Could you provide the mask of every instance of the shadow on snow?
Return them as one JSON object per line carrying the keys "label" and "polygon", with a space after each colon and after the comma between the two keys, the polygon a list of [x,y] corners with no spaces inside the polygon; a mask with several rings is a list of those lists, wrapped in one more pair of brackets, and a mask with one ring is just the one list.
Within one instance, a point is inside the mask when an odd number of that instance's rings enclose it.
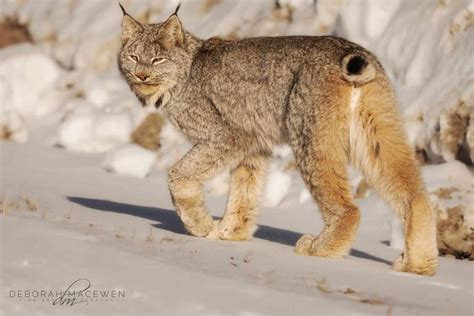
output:
{"label": "shadow on snow", "polygon": [[[78,197],[72,197],[68,196],[67,199],[72,202],[83,206],[92,209],[136,216],[158,222],[159,223],[151,225],[156,228],[172,232],[178,234],[188,235],[175,211],[171,210],[154,207],[149,207],[106,200]],[[252,237],[278,243],[289,246],[294,246],[298,240],[303,234],[296,232],[264,225],[258,225],[258,228]],[[360,250],[352,249],[350,253],[352,256],[379,262],[391,265],[389,261],[369,254]]]}

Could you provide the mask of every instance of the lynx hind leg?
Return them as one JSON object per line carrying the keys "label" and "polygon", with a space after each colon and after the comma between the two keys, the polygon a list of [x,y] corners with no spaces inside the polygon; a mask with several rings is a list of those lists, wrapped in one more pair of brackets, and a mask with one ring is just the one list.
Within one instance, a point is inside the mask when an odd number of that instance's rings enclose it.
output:
{"label": "lynx hind leg", "polygon": [[393,92],[387,79],[384,78],[359,88],[352,88],[352,94],[350,126],[350,146],[351,160],[356,167],[362,171],[368,181],[399,215],[405,226],[405,251],[394,265],[395,270],[427,275],[435,275],[437,267],[436,218],[428,198],[416,164],[413,151],[407,143],[398,111],[395,105]]}
{"label": "lynx hind leg", "polygon": [[[299,254],[328,257],[341,257],[347,254],[356,236],[360,218],[359,208],[353,203],[351,191],[346,172],[348,160],[347,150],[348,138],[346,113],[341,106],[340,100],[332,96],[342,93],[336,85],[326,99],[321,95],[314,98],[319,101],[315,110],[303,105],[312,103],[307,100],[300,100],[296,99],[287,124],[290,136],[290,141],[295,158],[299,166],[303,179],[320,209],[325,225],[319,236],[305,235],[297,242],[295,252]],[[324,84],[328,85],[329,80]]]}
{"label": "lynx hind leg", "polygon": [[[360,214],[359,210],[352,200],[350,188],[346,176],[346,164],[341,161],[327,160],[317,155],[309,157],[302,157],[298,159],[300,168],[303,178],[308,186],[322,213],[325,225],[319,236],[304,235],[298,241],[295,248],[297,254],[327,257],[342,257],[347,255],[356,236],[360,218]],[[320,155],[324,155],[322,151]]]}
{"label": "lynx hind leg", "polygon": [[267,168],[270,160],[269,155],[256,155],[244,159],[231,173],[231,186],[225,212],[223,218],[215,227],[208,237],[229,240],[247,240],[251,238],[256,228],[256,220],[258,213],[259,204],[264,185],[267,172]]}
{"label": "lynx hind leg", "polygon": [[177,212],[187,231],[191,234],[195,236],[203,237],[208,235],[214,227],[214,223],[205,206],[203,192],[203,183],[220,172],[227,166],[232,166],[239,159],[235,151],[230,151],[215,145],[200,144],[194,146],[183,158],[170,169],[168,181],[172,200]]}

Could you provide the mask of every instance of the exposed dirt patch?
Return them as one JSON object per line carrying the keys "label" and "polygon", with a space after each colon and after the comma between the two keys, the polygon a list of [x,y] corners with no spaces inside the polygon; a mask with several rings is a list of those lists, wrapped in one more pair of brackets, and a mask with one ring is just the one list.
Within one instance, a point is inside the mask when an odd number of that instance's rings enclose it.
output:
{"label": "exposed dirt patch", "polygon": [[147,116],[139,126],[132,132],[131,137],[132,141],[137,144],[147,149],[154,151],[158,150],[161,146],[160,141],[160,134],[165,121],[163,117],[157,113],[152,113]]}
{"label": "exposed dirt patch", "polygon": [[469,227],[466,223],[464,214],[465,210],[463,206],[460,205],[455,207],[444,209],[437,208],[438,214],[438,220],[437,227],[438,231],[437,238],[440,255],[445,256],[452,256],[458,259],[463,259],[474,260],[474,227]]}
{"label": "exposed dirt patch", "polygon": [[[1,125],[0,128],[0,139],[5,140],[11,140],[13,133],[13,132],[9,127],[5,125]],[[0,35],[0,42],[1,40],[1,33]]]}
{"label": "exposed dirt patch", "polygon": [[272,15],[275,20],[286,22],[288,23],[292,23],[293,19],[293,15],[294,9],[291,5],[284,3],[280,3],[280,1],[276,0],[274,9],[272,11]]}
{"label": "exposed dirt patch", "polygon": [[0,20],[0,49],[9,46],[21,43],[28,42],[32,42],[32,38],[27,26],[19,22],[18,18],[14,17],[5,17]]}
{"label": "exposed dirt patch", "polygon": [[454,187],[451,187],[447,188],[440,188],[432,193],[442,199],[450,199],[451,197],[451,193],[460,191],[458,189]]}

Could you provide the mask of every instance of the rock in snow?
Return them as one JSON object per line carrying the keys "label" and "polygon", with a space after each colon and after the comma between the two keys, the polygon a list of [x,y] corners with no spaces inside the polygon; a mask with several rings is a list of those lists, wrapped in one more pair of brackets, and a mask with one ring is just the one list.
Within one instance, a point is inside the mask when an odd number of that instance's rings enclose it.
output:
{"label": "rock in snow", "polygon": [[103,165],[106,170],[120,174],[138,177],[142,178],[147,176],[151,170],[156,159],[156,154],[153,152],[134,144],[127,144],[114,149],[107,154]]}

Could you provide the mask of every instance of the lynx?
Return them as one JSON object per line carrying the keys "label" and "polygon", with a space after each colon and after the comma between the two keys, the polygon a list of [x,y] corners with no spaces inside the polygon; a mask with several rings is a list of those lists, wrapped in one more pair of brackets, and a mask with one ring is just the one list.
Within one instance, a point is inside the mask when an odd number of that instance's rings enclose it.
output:
{"label": "lynx", "polygon": [[[273,147],[282,143],[290,146],[305,182],[322,213],[325,226],[319,235],[304,235],[296,242],[295,253],[304,255],[328,257],[342,257],[347,255],[355,238],[360,218],[359,208],[354,204],[347,176],[347,164],[352,163],[396,212],[404,223],[406,240],[404,251],[394,263],[394,270],[434,276],[437,266],[437,254],[435,216],[427,196],[412,150],[407,143],[392,87],[381,65],[375,56],[361,46],[340,38],[329,36],[312,37],[308,36],[268,37],[227,40],[217,38],[199,39],[184,29],[176,11],[163,23],[141,24],[122,9],[124,14],[122,24],[122,47],[119,54],[119,67],[130,88],[144,105],[154,105],[162,110],[172,123],[184,133],[193,145],[192,149],[169,170],[169,188],[174,206],[187,231],[195,236],[227,240],[249,240],[255,231],[260,199]],[[205,182],[227,168],[231,168],[231,187],[223,218],[219,221],[213,220],[206,210],[202,187]]]}

